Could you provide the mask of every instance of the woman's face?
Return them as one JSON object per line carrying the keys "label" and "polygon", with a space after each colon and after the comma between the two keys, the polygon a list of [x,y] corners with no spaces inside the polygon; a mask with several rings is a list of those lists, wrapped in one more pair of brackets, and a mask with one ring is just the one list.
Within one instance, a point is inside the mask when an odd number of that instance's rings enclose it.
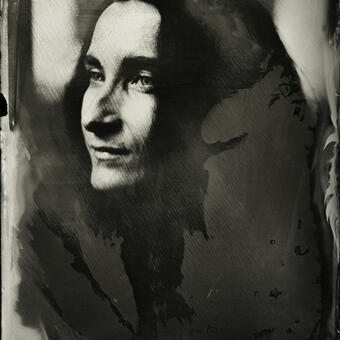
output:
{"label": "woman's face", "polygon": [[118,2],[114,3],[104,11],[97,22],[90,46],[85,59],[85,66],[90,76],[90,82],[83,98],[81,117],[82,130],[92,162],[91,183],[97,190],[111,190],[116,188],[134,185],[144,177],[147,159],[147,150],[146,146],[156,117],[157,107],[157,99],[154,93],[154,76],[159,59],[158,40],[161,20],[159,12],[152,6],[139,1],[132,0],[127,2]]}

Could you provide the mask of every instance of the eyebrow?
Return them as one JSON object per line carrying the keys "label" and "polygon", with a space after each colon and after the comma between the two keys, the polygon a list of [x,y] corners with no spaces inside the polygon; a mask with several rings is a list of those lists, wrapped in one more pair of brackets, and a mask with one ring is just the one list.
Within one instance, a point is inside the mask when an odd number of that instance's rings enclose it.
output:
{"label": "eyebrow", "polygon": [[124,74],[124,72],[134,71],[142,69],[147,69],[151,71],[155,70],[158,63],[158,59],[154,57],[136,56],[127,56],[129,57],[124,57],[122,62],[121,65],[121,70]]}
{"label": "eyebrow", "polygon": [[[158,63],[158,59],[154,57],[136,56],[128,56],[123,58],[120,67],[119,74],[129,73],[135,71],[143,69],[147,69],[151,71],[155,70]],[[85,66],[94,67],[100,69],[104,69],[103,68],[98,58],[90,54],[87,54],[84,59]]]}
{"label": "eyebrow", "polygon": [[104,69],[103,68],[100,62],[97,58],[90,54],[89,54],[85,56],[84,61],[84,65],[87,66],[96,68],[100,69]]}

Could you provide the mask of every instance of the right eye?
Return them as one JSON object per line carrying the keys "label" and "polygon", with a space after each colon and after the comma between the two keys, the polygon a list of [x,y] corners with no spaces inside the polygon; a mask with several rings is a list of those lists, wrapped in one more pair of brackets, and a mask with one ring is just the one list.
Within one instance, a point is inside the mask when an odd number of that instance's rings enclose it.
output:
{"label": "right eye", "polygon": [[95,82],[104,82],[105,80],[105,78],[103,72],[98,69],[94,68],[93,69],[89,69],[88,72],[90,80],[90,81]]}

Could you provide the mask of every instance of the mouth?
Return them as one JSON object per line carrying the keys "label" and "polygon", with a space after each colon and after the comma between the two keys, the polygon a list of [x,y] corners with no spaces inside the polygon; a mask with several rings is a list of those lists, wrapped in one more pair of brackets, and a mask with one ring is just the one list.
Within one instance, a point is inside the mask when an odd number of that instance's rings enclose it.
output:
{"label": "mouth", "polygon": [[124,147],[116,146],[104,146],[96,147],[92,146],[91,148],[96,159],[103,161],[106,161],[118,159],[125,157],[131,154],[131,151]]}

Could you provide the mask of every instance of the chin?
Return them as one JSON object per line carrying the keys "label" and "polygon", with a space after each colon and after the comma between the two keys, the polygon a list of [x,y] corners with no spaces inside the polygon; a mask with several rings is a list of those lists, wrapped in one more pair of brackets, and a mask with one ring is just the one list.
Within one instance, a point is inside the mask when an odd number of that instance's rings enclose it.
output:
{"label": "chin", "polygon": [[101,168],[99,169],[93,169],[91,175],[91,184],[93,188],[99,191],[111,191],[120,190],[126,188],[132,187],[139,183],[143,177],[141,173],[134,171],[129,172],[125,169],[120,170],[114,169]]}

